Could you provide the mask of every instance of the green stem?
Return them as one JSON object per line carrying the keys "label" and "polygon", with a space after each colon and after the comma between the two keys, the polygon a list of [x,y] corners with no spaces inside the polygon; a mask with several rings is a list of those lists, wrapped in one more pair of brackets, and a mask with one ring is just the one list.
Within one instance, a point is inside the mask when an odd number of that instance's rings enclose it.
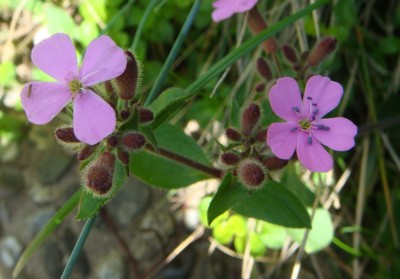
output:
{"label": "green stem", "polygon": [[141,34],[143,30],[144,25],[146,22],[149,16],[155,5],[159,0],[152,0],[146,8],[145,12],[144,12],[143,16],[140,21],[137,29],[135,35],[131,48],[132,50],[136,50]]}
{"label": "green stem", "polygon": [[77,261],[81,251],[90,231],[94,222],[96,218],[96,216],[92,218],[87,220],[83,229],[70,256],[63,272],[61,276],[61,279],[66,279],[70,278],[70,276],[75,265]]}
{"label": "green stem", "polygon": [[154,85],[151,90],[147,99],[146,98],[145,106],[149,106],[157,96],[160,90],[163,85],[169,71],[181,48],[183,42],[186,37],[191,26],[198,12],[201,5],[202,0],[196,0],[192,7],[192,8],[178,36],[169,54]]}

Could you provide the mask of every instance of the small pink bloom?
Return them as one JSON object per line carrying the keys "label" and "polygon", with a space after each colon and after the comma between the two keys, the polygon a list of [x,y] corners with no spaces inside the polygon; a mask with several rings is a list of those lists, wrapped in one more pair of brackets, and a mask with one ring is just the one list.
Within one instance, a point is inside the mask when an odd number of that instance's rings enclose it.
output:
{"label": "small pink bloom", "polygon": [[325,145],[330,148],[337,151],[347,151],[355,145],[354,138],[357,133],[357,127],[348,119],[341,117],[321,119],[322,117],[331,111],[338,105],[343,94],[343,88],[339,83],[332,81],[327,77],[317,75],[310,78],[307,83],[304,96],[302,102],[300,90],[296,81],[292,78],[288,77],[280,78],[270,91],[269,96],[272,109],[277,115],[287,121],[283,123],[272,123],[268,129],[267,136],[267,143],[275,155],[282,159],[290,159],[296,150],[298,159],[307,169],[317,172],[326,172],[333,168],[333,159],[321,144]]}
{"label": "small pink bloom", "polygon": [[112,79],[122,74],[126,67],[127,60],[123,51],[107,36],[102,36],[92,41],[88,47],[80,69],[78,68],[75,48],[69,36],[61,33],[57,33],[35,45],[32,51],[31,56],[33,63],[44,72],[56,79],[56,82],[43,82],[35,81],[27,83],[21,91],[21,102],[30,122],[41,125],[50,122],[69,102],[73,101],[73,127],[75,135],[79,140],[88,144],[96,144],[113,132],[116,125],[116,117],[113,108],[97,94],[91,90],[90,86]]}
{"label": "small pink bloom", "polygon": [[212,4],[215,9],[212,14],[212,17],[215,22],[218,22],[226,19],[230,17],[235,13],[242,13],[249,10],[255,6],[258,1],[259,0],[217,0]]}

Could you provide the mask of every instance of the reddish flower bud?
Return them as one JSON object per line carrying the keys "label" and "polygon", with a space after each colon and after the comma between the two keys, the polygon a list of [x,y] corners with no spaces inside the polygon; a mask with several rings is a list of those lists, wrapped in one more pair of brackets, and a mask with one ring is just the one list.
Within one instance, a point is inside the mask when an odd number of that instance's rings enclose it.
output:
{"label": "reddish flower bud", "polygon": [[57,128],[55,132],[55,136],[57,140],[63,143],[81,143],[76,137],[75,135],[72,127],[59,127],[61,128]]}
{"label": "reddish flower bud", "polygon": [[241,135],[239,132],[232,128],[227,128],[226,131],[226,135],[228,138],[229,139],[233,141],[240,141],[242,136]]}
{"label": "reddish flower bud", "polygon": [[125,109],[120,112],[120,116],[122,120],[126,120],[130,117],[131,113],[129,110]]}
{"label": "reddish flower bud", "polygon": [[286,44],[282,47],[282,51],[284,56],[289,62],[293,64],[298,62],[298,58],[297,54],[295,50],[291,45]]}
{"label": "reddish flower bud", "polygon": [[110,148],[110,150],[116,147],[117,146],[119,141],[117,136],[114,135],[112,136],[107,139],[107,146],[109,150]]}
{"label": "reddish flower bud", "polygon": [[312,50],[308,56],[307,61],[308,65],[313,66],[320,64],[325,58],[335,50],[337,41],[336,38],[332,37],[325,37],[318,42]]}
{"label": "reddish flower bud", "polygon": [[283,168],[288,164],[288,160],[281,159],[275,156],[272,157],[268,158],[267,158],[263,160],[264,165],[270,170],[279,170]]}
{"label": "reddish flower bud", "polygon": [[271,80],[272,78],[272,73],[269,65],[267,61],[264,59],[260,57],[257,60],[257,69],[260,75],[267,80]]}
{"label": "reddish flower bud", "polygon": [[[264,20],[257,8],[257,6],[255,6],[249,11],[248,22],[249,26],[253,34],[257,34],[261,32],[266,29],[267,29],[267,25]],[[275,39],[272,37],[263,42],[263,46],[266,53],[271,53],[275,52],[277,48],[277,44]]]}
{"label": "reddish flower bud", "polygon": [[242,112],[241,127],[242,134],[246,136],[250,136],[255,128],[259,122],[261,113],[260,108],[257,104],[253,103],[252,103]]}
{"label": "reddish flower bud", "polygon": [[77,156],[77,159],[81,161],[85,160],[91,156],[96,148],[97,148],[97,145],[87,145],[81,149]]}
{"label": "reddish flower bud", "polygon": [[142,124],[149,124],[153,121],[154,117],[154,115],[152,111],[148,109],[142,108],[140,109],[139,110],[139,123]]}
{"label": "reddish flower bud", "polygon": [[127,58],[127,65],[125,71],[118,77],[114,79],[115,84],[115,88],[120,98],[124,100],[130,100],[134,97],[136,90],[139,78],[139,68],[134,54],[126,49],[125,53]]}
{"label": "reddish flower bud", "polygon": [[240,158],[237,154],[229,152],[227,153],[223,153],[221,156],[221,161],[225,164],[229,166],[237,165],[240,159]]}
{"label": "reddish flower bud", "polygon": [[118,153],[117,154],[118,158],[124,165],[128,165],[129,163],[129,153],[128,153],[124,151],[118,150]]}
{"label": "reddish flower bud", "polygon": [[255,140],[258,142],[265,143],[266,141],[267,129],[261,129],[263,130],[259,131],[255,137]]}
{"label": "reddish flower bud", "polygon": [[237,169],[238,175],[238,177],[243,186],[250,190],[255,190],[263,186],[264,182],[266,179],[266,172],[265,168],[259,161],[252,159],[245,159],[239,163],[239,165]]}
{"label": "reddish flower bud", "polygon": [[115,161],[115,155],[110,152],[103,152],[99,157],[94,164],[89,167],[86,173],[86,179],[85,183],[86,189],[93,193],[94,195],[99,196],[103,196],[107,195],[110,191],[112,187],[113,183],[113,177]]}
{"label": "reddish flower bud", "polygon": [[121,144],[123,148],[127,151],[136,151],[141,149],[144,145],[146,141],[145,137],[143,135],[136,132],[129,132],[122,136],[121,140]]}
{"label": "reddish flower bud", "polygon": [[255,87],[255,91],[258,92],[264,92],[266,87],[266,84],[264,83],[258,83]]}

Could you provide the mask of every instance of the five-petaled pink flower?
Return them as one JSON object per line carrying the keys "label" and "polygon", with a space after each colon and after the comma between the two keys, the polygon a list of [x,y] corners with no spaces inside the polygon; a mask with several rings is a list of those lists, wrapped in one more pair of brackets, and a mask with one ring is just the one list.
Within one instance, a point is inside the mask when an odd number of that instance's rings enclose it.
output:
{"label": "five-petaled pink flower", "polygon": [[212,14],[212,17],[215,22],[218,22],[226,19],[230,17],[235,13],[242,13],[251,9],[255,6],[258,1],[259,0],[217,0],[212,4],[215,9]]}
{"label": "five-petaled pink flower", "polygon": [[78,68],[75,48],[69,36],[60,32],[42,41],[33,48],[31,55],[33,63],[44,72],[56,79],[56,82],[44,82],[34,81],[26,84],[21,93],[21,102],[29,121],[36,124],[45,124],[51,121],[69,102],[73,100],[73,127],[75,135],[79,140],[88,144],[96,144],[113,132],[116,125],[116,116],[113,108],[90,88],[94,85],[117,77],[122,74],[126,67],[127,60],[123,51],[107,36],[102,36],[94,40],[89,44],[80,69]]}
{"label": "five-petaled pink flower", "polygon": [[278,116],[287,121],[284,123],[272,123],[268,129],[267,136],[267,143],[275,155],[282,159],[290,159],[296,150],[297,156],[301,163],[309,170],[319,172],[326,172],[333,168],[333,159],[321,144],[325,145],[334,150],[340,151],[344,151],[353,147],[355,143],[354,138],[357,133],[357,127],[348,119],[341,117],[321,119],[322,117],[331,111],[338,105],[343,94],[343,88],[339,83],[332,81],[328,78],[317,75],[310,78],[307,83],[302,102],[300,90],[296,81],[292,78],[288,77],[280,78],[270,91],[269,96],[272,109]]}

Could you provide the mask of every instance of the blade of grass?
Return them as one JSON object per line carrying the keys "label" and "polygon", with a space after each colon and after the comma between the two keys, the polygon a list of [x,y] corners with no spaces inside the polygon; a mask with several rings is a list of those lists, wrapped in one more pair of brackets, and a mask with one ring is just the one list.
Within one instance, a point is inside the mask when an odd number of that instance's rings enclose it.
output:
{"label": "blade of grass", "polygon": [[325,4],[329,3],[329,0],[319,0],[296,13],[287,17],[263,31],[258,34],[245,42],[239,47],[233,50],[226,56],[219,61],[213,66],[204,74],[197,79],[190,85],[186,89],[189,97],[193,96],[199,90],[214,78],[223,72],[223,71],[249,52],[256,48],[260,44],[264,41],[272,36],[281,30],[285,27]]}
{"label": "blade of grass", "polygon": [[143,30],[144,25],[146,22],[151,12],[152,10],[153,12],[154,7],[159,0],[152,0],[146,8],[146,9],[140,21],[134,37],[134,39],[131,48],[132,50],[136,50],[137,46],[138,43]]}
{"label": "blade of grass", "polygon": [[183,42],[186,37],[193,22],[198,12],[202,2],[202,0],[196,0],[192,7],[186,20],[165,62],[158,77],[149,94],[146,100],[145,105],[146,106],[150,105],[157,96],[159,94],[160,90],[163,85],[169,71],[181,48]]}
{"label": "blade of grass", "polygon": [[101,29],[101,34],[103,34],[107,33],[107,32],[117,20],[119,18],[129,9],[136,0],[130,0],[116,13],[102,30]]}
{"label": "blade of grass", "polygon": [[22,270],[32,255],[50,235],[63,221],[72,211],[77,205],[80,199],[81,193],[81,188],[67,201],[49,221],[40,231],[30,243],[24,251],[18,261],[13,271],[13,277],[16,278]]}
{"label": "blade of grass", "polygon": [[97,215],[92,218],[87,220],[83,229],[78,239],[70,256],[63,272],[61,276],[61,279],[66,279],[70,278],[70,276],[77,261],[84,244],[88,236],[95,221]]}

